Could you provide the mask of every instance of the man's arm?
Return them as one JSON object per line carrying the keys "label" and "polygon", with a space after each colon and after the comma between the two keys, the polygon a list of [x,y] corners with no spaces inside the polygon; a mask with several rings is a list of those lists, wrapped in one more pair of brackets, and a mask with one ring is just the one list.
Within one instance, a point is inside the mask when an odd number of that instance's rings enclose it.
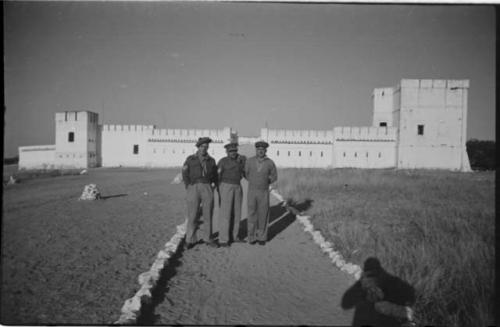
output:
{"label": "man's arm", "polygon": [[212,164],[211,171],[212,169],[210,176],[211,174],[212,179],[210,182],[214,184],[214,187],[217,187],[218,185],[218,179],[219,181],[218,175],[218,171],[217,166],[215,161],[216,160],[212,158]]}
{"label": "man's arm", "polygon": [[242,171],[242,177],[246,178],[246,174],[245,169],[247,158],[245,156],[241,155],[240,156]]}
{"label": "man's arm", "polygon": [[274,186],[273,184],[277,181],[278,176],[277,175],[277,170],[275,165],[273,161],[271,159],[270,162],[271,166],[270,170],[269,177],[269,182],[273,187],[271,188],[274,188]]}
{"label": "man's arm", "polygon": [[223,159],[222,160],[221,158],[217,164],[217,172],[218,180],[218,184],[220,184],[220,182],[222,179],[222,174],[224,170],[223,167]]}
{"label": "man's arm", "polygon": [[250,174],[249,160],[245,160],[244,171],[244,176],[248,181],[248,178]]}
{"label": "man's arm", "polygon": [[182,170],[182,175],[185,186],[187,188],[190,183],[189,174],[189,169],[188,160],[187,158],[183,165]]}

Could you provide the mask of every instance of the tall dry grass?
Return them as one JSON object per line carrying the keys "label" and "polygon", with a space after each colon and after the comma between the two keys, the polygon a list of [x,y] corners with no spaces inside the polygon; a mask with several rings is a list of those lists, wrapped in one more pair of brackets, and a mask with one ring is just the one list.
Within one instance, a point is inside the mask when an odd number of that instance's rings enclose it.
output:
{"label": "tall dry grass", "polygon": [[315,202],[308,212],[312,217],[312,222],[347,260],[362,265],[366,257],[377,256],[388,271],[410,282],[417,291],[416,316],[418,324],[457,326],[485,326],[494,324],[495,282],[495,227],[494,172],[459,173],[455,172],[416,170],[377,170],[343,169],[328,170],[312,169],[284,169],[279,172],[279,189],[282,194],[297,201],[311,199]]}

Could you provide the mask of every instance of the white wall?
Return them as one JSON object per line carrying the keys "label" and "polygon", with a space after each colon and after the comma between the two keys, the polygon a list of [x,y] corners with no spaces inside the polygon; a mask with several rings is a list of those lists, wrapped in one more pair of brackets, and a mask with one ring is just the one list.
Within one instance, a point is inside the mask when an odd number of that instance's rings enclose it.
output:
{"label": "white wall", "polygon": [[19,169],[50,169],[54,168],[55,164],[55,145],[41,145],[37,146],[27,146],[19,147]]}
{"label": "white wall", "polygon": [[334,153],[334,161],[333,166],[337,168],[345,167],[364,168],[386,168],[395,167],[396,161],[397,128],[393,127],[336,127],[334,130],[334,136],[335,140],[333,145]]}
{"label": "white wall", "polygon": [[[55,158],[55,166],[59,168],[84,168],[88,167],[88,154],[89,132],[88,128],[90,112],[82,111],[65,111],[67,112],[56,113],[55,117],[56,135],[55,139],[56,143]],[[69,138],[69,132],[74,133],[74,141],[70,143]]]}
{"label": "white wall", "polygon": [[279,167],[319,168],[332,167],[332,157],[333,131],[329,130],[301,130],[271,129],[263,128],[261,131],[260,139],[264,140],[270,144],[267,155],[274,160],[275,164]]}
{"label": "white wall", "polygon": [[267,154],[275,163],[277,167],[319,168],[331,167],[332,159],[332,144],[287,144],[271,143],[269,148],[267,150]]}
{"label": "white wall", "polygon": [[[467,92],[468,80],[401,80],[401,96],[400,123],[397,167],[402,168],[433,168],[470,170],[466,149],[466,134]],[[418,125],[423,125],[423,135],[418,134]]]}
{"label": "white wall", "polygon": [[[332,130],[298,130],[261,128],[259,137],[240,137],[228,127],[220,129],[158,129],[153,125],[98,125],[98,114],[87,111],[71,111],[56,113],[56,146],[20,147],[20,167],[42,168],[50,165],[60,168],[83,168],[96,166],[100,163],[103,167],[123,166],[140,167],[180,167],[188,156],[196,151],[195,144],[199,137],[210,137],[213,141],[210,145],[209,154],[217,160],[227,155],[223,146],[233,139],[238,138],[241,144],[253,143],[258,140],[265,140],[270,144],[268,155],[280,167],[339,167],[384,168],[392,167],[407,168],[433,168],[470,170],[466,147],[467,108],[469,80],[430,80],[402,79],[397,86],[389,88],[376,88],[373,93],[373,127],[336,127]],[[424,125],[424,135],[417,135],[417,125]],[[69,132],[74,132],[74,142],[67,141]],[[380,121],[386,121],[389,127],[378,127]],[[138,145],[138,153],[134,154],[134,145]]]}
{"label": "white wall", "polygon": [[[152,126],[104,125],[102,129],[102,167],[122,166],[145,167],[181,167],[188,155],[195,153],[197,149],[195,145],[199,137],[209,137],[214,141],[209,146],[209,154],[217,160],[226,154],[223,146],[230,141],[231,133],[230,128],[216,129],[209,130],[201,129],[156,129]],[[138,145],[139,149],[138,155],[133,153],[134,145]]]}
{"label": "white wall", "polygon": [[393,98],[394,88],[375,88],[372,95],[373,101],[373,112],[372,127],[379,127],[381,122],[386,122],[388,127],[393,126],[394,96]]}

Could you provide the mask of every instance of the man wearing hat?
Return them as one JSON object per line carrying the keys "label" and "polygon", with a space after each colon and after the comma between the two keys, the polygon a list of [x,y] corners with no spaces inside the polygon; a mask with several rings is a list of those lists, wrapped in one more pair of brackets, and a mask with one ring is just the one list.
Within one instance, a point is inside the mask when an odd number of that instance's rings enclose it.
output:
{"label": "man wearing hat", "polygon": [[[239,237],[239,228],[241,217],[242,191],[241,180],[244,176],[244,169],[246,157],[238,154],[238,143],[229,143],[224,146],[228,156],[220,159],[217,165],[218,167],[219,194],[220,198],[219,225],[219,244],[225,247],[229,246],[229,241],[240,242],[244,242]],[[231,213],[234,212],[234,220],[231,221]]]}
{"label": "man wearing hat", "polygon": [[186,248],[190,250],[197,242],[196,232],[199,208],[201,202],[204,225],[204,240],[209,246],[218,247],[217,243],[212,238],[212,219],[214,195],[213,194],[213,189],[217,184],[217,168],[215,160],[208,154],[209,143],[213,141],[208,137],[203,137],[198,139],[196,146],[198,150],[195,154],[188,156],[183,166],[182,171],[183,180],[185,184],[187,192],[186,200],[187,204],[187,215],[188,213],[186,236]]}
{"label": "man wearing hat", "polygon": [[274,162],[266,156],[268,144],[263,141],[255,142],[256,152],[256,156],[250,158],[246,161],[245,168],[245,176],[248,181],[248,193],[247,197],[248,207],[248,242],[252,244],[258,243],[263,246],[267,240],[267,228],[269,216],[269,186],[277,181],[277,171]]}

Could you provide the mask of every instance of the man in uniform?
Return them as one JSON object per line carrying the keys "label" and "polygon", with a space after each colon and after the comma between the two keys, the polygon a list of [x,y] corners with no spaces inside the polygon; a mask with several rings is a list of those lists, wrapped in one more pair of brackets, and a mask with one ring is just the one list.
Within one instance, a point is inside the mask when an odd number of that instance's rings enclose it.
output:
{"label": "man in uniform", "polygon": [[216,247],[218,246],[212,237],[212,219],[214,195],[213,190],[217,184],[217,168],[215,160],[208,154],[209,143],[213,141],[207,137],[203,137],[198,139],[196,146],[198,150],[195,154],[188,156],[183,166],[182,171],[183,180],[185,184],[187,192],[186,200],[187,204],[187,215],[188,213],[186,236],[186,248],[190,249],[197,243],[197,239],[196,235],[198,219],[198,214],[201,202],[205,236],[201,242],[207,242],[208,246]]}
{"label": "man in uniform", "polygon": [[248,181],[248,194],[247,198],[248,206],[248,242],[252,244],[258,243],[263,246],[267,240],[267,234],[269,215],[269,192],[270,188],[277,180],[277,171],[274,162],[266,156],[268,143],[263,141],[255,142],[256,152],[256,156],[250,158],[246,161],[245,168],[245,176]]}
{"label": "man in uniform", "polygon": [[[229,246],[229,241],[240,242],[244,242],[239,237],[239,228],[241,217],[242,191],[241,180],[244,175],[244,169],[246,157],[238,154],[238,143],[230,143],[225,145],[227,157],[222,158],[218,163],[218,175],[220,200],[219,223],[219,244],[224,247]],[[234,211],[234,220],[231,222],[231,215]]]}

